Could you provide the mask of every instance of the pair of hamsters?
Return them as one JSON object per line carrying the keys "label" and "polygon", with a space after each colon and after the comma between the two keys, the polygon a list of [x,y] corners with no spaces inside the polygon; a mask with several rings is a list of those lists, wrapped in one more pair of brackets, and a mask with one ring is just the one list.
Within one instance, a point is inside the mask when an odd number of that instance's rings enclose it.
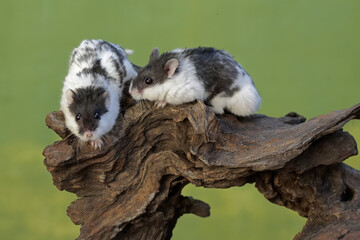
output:
{"label": "pair of hamsters", "polygon": [[213,112],[217,114],[223,114],[225,109],[238,116],[248,116],[256,112],[259,107],[261,100],[252,80],[246,71],[233,58],[230,54],[224,51],[206,47],[202,47],[190,49],[177,49],[160,55],[157,47],[152,51],[148,65],[142,69],[131,63],[127,57],[133,51],[125,49],[118,45],[101,40],[84,40],[72,53],[68,74],[65,78],[60,105],[65,117],[66,127],[81,140],[85,142],[90,141],[94,148],[101,148],[103,143],[102,137],[112,129],[120,111],[120,101],[125,81],[131,81],[129,91],[132,97],[137,100],[145,99],[152,101],[159,107],[163,107],[167,104],[176,105],[193,101],[197,99],[203,101],[212,108]]}

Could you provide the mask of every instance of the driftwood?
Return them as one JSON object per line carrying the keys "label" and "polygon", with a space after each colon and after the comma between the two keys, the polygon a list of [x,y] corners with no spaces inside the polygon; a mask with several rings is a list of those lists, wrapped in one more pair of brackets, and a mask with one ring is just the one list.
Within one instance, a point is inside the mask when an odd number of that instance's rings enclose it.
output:
{"label": "driftwood", "polygon": [[93,150],[89,144],[80,144],[65,128],[62,112],[51,112],[46,119],[46,124],[63,139],[47,147],[43,153],[46,158],[44,162],[48,170],[52,174],[54,184],[60,190],[65,190],[76,194],[79,198],[68,207],[68,214],[74,223],[82,225],[79,239],[170,239],[178,218],[185,213],[192,213],[202,217],[210,216],[209,206],[202,201],[180,195],[183,188],[188,183],[209,188],[226,188],[255,182],[258,190],[271,202],[292,209],[308,219],[302,231],[296,235],[294,239],[360,239],[360,173],[341,162],[347,158],[357,153],[356,142],[350,134],[341,130],[346,121],[360,117],[360,104],[348,109],[337,111],[308,120],[294,113],[281,118],[273,118],[258,114],[249,118],[238,118],[230,114],[214,115],[201,101],[179,106],[168,106],[163,109],[157,109],[148,103],[131,104],[119,118],[115,127],[106,139],[106,143],[101,150]]}

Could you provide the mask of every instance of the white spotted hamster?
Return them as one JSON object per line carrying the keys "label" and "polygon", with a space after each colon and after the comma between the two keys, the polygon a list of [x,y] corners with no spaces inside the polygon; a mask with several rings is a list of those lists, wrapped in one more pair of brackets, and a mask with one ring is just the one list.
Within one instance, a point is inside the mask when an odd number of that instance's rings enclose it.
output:
{"label": "white spotted hamster", "polygon": [[69,72],[65,79],[60,104],[65,117],[65,122],[68,129],[82,141],[90,141],[94,148],[101,148],[103,144],[102,137],[112,129],[118,116],[120,109],[120,100],[122,93],[124,83],[137,75],[137,66],[132,64],[127,58],[127,54],[131,54],[132,50],[126,50],[119,46],[102,40],[83,40],[79,46],[73,51],[69,65]]}
{"label": "white spotted hamster", "polygon": [[156,102],[157,107],[164,107],[167,103],[176,105],[193,101],[197,99],[201,100],[212,106],[213,111],[217,114],[223,114],[225,109],[239,116],[248,116],[254,113],[258,110],[261,100],[252,80],[240,64],[236,62],[230,54],[225,51],[206,47],[200,47],[191,49],[176,49],[172,51],[163,53],[160,57],[157,47],[152,51],[148,65],[139,71],[137,77],[133,79],[130,85],[129,92],[135,100],[145,99]]}

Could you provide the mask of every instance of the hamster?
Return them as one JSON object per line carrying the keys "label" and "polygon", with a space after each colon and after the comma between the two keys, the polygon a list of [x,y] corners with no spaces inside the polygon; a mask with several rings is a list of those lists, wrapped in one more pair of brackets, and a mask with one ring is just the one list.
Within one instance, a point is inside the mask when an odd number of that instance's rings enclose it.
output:
{"label": "hamster", "polygon": [[202,101],[211,106],[214,113],[219,114],[223,114],[225,109],[238,116],[247,116],[251,115],[257,111],[261,102],[261,98],[258,93],[251,78],[241,65],[235,61],[231,55],[225,51],[207,47],[201,47],[190,49],[176,49],[172,51],[163,53],[160,57],[157,47],[152,51],[148,65],[139,71],[137,77],[132,80],[130,85],[129,92],[135,100],[147,99],[154,102],[157,107],[164,107],[167,103],[176,105],[193,101],[197,99]]}
{"label": "hamster", "polygon": [[103,144],[102,137],[112,129],[118,116],[120,109],[120,100],[122,93],[124,83],[137,75],[136,66],[131,63],[126,56],[132,52],[132,50],[126,50],[115,44],[100,40],[83,40],[77,48],[73,50],[69,65],[69,71],[64,82],[60,104],[60,108],[63,112],[65,117],[65,123],[68,129],[82,141],[87,142],[89,140],[94,148],[101,148]]}

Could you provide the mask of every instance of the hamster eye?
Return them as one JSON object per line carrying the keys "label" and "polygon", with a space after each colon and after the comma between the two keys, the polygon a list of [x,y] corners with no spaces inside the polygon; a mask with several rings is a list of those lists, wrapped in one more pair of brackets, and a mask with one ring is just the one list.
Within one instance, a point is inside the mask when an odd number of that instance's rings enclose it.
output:
{"label": "hamster eye", "polygon": [[81,119],[81,115],[82,114],[78,113],[75,118],[77,121]]}
{"label": "hamster eye", "polygon": [[145,79],[145,83],[147,84],[151,84],[153,82],[152,78],[148,77]]}
{"label": "hamster eye", "polygon": [[96,119],[100,119],[100,114],[97,112],[94,113],[94,118]]}

